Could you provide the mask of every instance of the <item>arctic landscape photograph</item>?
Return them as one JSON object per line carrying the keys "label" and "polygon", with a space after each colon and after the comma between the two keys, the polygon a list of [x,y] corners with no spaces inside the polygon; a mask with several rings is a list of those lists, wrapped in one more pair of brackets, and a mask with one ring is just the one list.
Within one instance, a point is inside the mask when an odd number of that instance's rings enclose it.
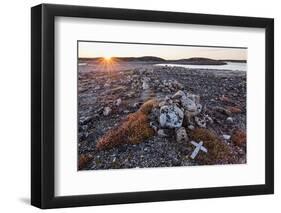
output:
{"label": "arctic landscape photograph", "polygon": [[242,164],[247,163],[247,127],[246,123],[247,75],[247,47],[198,46],[192,45],[154,44],[110,42],[84,41],[77,41],[78,54],[77,56],[78,90],[77,170],[94,170],[192,166]]}

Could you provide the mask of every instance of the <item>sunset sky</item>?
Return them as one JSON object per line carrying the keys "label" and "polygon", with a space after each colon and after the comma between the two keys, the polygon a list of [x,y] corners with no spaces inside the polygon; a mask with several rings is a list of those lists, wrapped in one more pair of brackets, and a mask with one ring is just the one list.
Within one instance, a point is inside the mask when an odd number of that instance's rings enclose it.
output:
{"label": "sunset sky", "polygon": [[130,57],[153,56],[160,57],[166,59],[179,59],[195,57],[203,57],[215,59],[224,59],[243,60],[247,59],[247,48],[239,48],[205,47],[183,46],[159,45],[136,44],[120,43],[98,42],[84,42],[78,41],[78,52],[79,58],[110,57]]}

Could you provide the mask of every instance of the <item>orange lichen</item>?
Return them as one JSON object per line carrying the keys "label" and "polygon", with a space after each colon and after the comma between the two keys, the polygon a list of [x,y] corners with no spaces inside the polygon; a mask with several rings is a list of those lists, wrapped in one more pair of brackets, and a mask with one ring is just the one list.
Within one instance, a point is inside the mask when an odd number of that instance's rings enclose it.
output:
{"label": "orange lichen", "polygon": [[245,146],[246,144],[246,133],[242,130],[239,129],[235,130],[233,134],[231,139],[235,145],[240,146]]}
{"label": "orange lichen", "polygon": [[190,134],[192,140],[199,142],[199,141],[203,141],[203,146],[207,148],[208,152],[207,153],[201,152],[198,155],[195,159],[199,164],[204,165],[222,164],[229,163],[233,163],[233,158],[227,145],[222,142],[214,131],[202,128],[195,128]]}
{"label": "orange lichen", "polygon": [[78,169],[80,170],[84,168],[89,163],[92,158],[92,156],[87,154],[82,154],[79,156],[78,165]]}
{"label": "orange lichen", "polygon": [[109,149],[122,144],[137,144],[154,135],[154,131],[149,124],[149,120],[148,116],[152,109],[156,104],[156,100],[149,100],[143,104],[137,112],[128,115],[126,119],[125,119],[117,126],[108,131],[106,134],[99,139],[96,146],[98,150],[102,150]]}

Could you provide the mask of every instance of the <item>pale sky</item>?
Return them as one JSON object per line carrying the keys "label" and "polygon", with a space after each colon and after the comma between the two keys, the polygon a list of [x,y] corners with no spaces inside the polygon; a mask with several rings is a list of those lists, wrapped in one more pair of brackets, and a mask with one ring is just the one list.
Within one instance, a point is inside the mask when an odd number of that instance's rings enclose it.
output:
{"label": "pale sky", "polygon": [[153,56],[160,57],[166,59],[179,59],[195,57],[204,57],[214,59],[226,59],[243,60],[247,60],[247,48],[233,48],[211,47],[205,47],[183,46],[159,45],[137,44],[120,43],[98,42],[84,42],[79,41],[78,46],[78,52],[79,58],[88,57],[86,58],[103,57],[130,57]]}

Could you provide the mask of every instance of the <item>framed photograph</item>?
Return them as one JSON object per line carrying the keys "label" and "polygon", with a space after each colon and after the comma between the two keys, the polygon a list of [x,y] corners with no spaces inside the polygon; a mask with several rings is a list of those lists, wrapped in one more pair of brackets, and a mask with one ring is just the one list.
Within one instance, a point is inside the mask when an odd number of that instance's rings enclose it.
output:
{"label": "framed photograph", "polygon": [[31,204],[41,208],[51,208],[144,202],[268,194],[274,193],[274,20],[269,18],[246,17],[108,8],[43,4],[31,8],[31,41],[32,111]]}

